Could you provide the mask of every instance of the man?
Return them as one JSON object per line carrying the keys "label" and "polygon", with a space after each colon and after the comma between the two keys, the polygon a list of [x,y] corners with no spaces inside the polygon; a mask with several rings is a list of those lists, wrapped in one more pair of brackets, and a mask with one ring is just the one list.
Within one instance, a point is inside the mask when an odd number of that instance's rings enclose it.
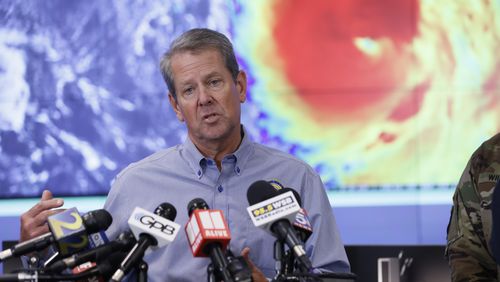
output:
{"label": "man", "polygon": [[495,186],[492,198],[491,206],[492,214],[492,228],[490,242],[490,247],[492,255],[499,266],[500,262],[500,180],[497,180],[496,186]]}
{"label": "man", "polygon": [[452,281],[499,281],[498,267],[491,253],[490,243],[492,220],[491,204],[494,188],[500,176],[500,132],[482,144],[472,155],[461,177],[453,198],[453,206],[447,233],[447,248],[446,253],[451,269]]}
{"label": "man", "polygon": [[[127,221],[133,208],[137,206],[152,211],[162,202],[169,202],[177,208],[176,222],[184,226],[188,220],[187,205],[194,198],[203,198],[211,208],[222,210],[228,222],[232,238],[229,246],[233,253],[243,255],[251,265],[254,281],[266,281],[265,277],[274,277],[273,245],[275,238],[254,226],[245,209],[248,205],[246,195],[249,185],[258,180],[277,180],[284,186],[294,188],[301,195],[303,206],[310,216],[314,232],[307,242],[306,251],[314,267],[339,272],[349,272],[349,265],[321,179],[309,165],[287,154],[252,142],[240,122],[241,103],[246,101],[247,80],[245,72],[239,69],[230,41],[223,34],[207,29],[192,29],[183,34],[173,42],[161,61],[161,70],[169,90],[169,101],[179,121],[186,123],[188,135],[185,143],[163,150],[127,167],[116,178],[109,193],[105,207],[113,216],[113,223],[108,230],[108,237],[113,238],[128,228]],[[146,253],[144,259],[149,265],[148,275],[151,281],[206,281],[206,269],[209,262],[208,258],[193,258],[185,235],[181,231],[174,241],[165,248]],[[44,207],[53,208],[58,206],[51,202]]]}

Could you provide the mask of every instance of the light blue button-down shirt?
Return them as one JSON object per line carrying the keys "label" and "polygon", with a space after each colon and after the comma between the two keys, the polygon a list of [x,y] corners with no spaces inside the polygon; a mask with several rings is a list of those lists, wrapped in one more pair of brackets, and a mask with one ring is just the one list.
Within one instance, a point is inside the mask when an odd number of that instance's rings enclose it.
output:
{"label": "light blue button-down shirt", "polygon": [[148,278],[152,281],[207,281],[207,269],[210,259],[193,257],[183,228],[188,220],[187,204],[194,198],[203,198],[211,209],[219,209],[223,211],[231,232],[230,248],[236,256],[245,247],[250,247],[250,257],[268,278],[274,276],[273,246],[275,238],[265,231],[254,226],[246,210],[248,206],[247,197],[248,187],[257,180],[276,180],[286,187],[292,188],[299,192],[302,200],[302,205],[307,211],[313,227],[313,233],[306,243],[306,251],[312,262],[314,267],[326,269],[337,272],[349,272],[349,265],[336,223],[321,180],[317,173],[306,163],[286,153],[253,142],[245,135],[237,151],[223,158],[221,172],[217,167],[214,160],[204,157],[188,138],[185,143],[156,153],[138,162],[131,164],[116,177],[104,207],[113,215],[113,223],[107,231],[108,238],[112,239],[128,228],[127,221],[133,209],[137,206],[153,212],[160,203],[169,202],[177,208],[177,216],[175,221],[183,227],[173,242],[166,247],[156,250],[146,252],[144,259],[149,265]]}

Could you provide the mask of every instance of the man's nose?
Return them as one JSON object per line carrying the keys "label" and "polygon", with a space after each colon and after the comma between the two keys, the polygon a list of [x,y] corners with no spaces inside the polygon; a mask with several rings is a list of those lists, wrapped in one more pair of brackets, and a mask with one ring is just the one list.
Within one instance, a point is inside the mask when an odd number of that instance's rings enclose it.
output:
{"label": "man's nose", "polygon": [[210,104],[213,102],[213,98],[209,90],[205,87],[200,87],[199,96],[199,104],[201,105],[205,105]]}

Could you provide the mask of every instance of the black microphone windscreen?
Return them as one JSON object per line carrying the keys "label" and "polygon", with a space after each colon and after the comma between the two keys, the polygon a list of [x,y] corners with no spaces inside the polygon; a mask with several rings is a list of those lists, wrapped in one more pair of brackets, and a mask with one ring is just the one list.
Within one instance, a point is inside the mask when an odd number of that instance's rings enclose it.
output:
{"label": "black microphone windscreen", "polygon": [[137,242],[136,241],[135,237],[132,232],[128,230],[128,231],[123,232],[120,234],[118,236],[116,240],[122,245],[133,245]]}
{"label": "black microphone windscreen", "polygon": [[89,234],[98,232],[102,230],[105,230],[111,225],[112,221],[112,216],[106,210],[102,209],[98,209],[98,210],[91,211],[87,213],[82,216],[83,224],[84,224],[86,229]]}
{"label": "black microphone windscreen", "polygon": [[197,209],[209,209],[209,207],[205,200],[204,200],[200,198],[195,198],[189,202],[187,207],[188,211],[188,215],[191,216],[192,212]]}
{"label": "black microphone windscreen", "polygon": [[157,207],[154,212],[155,214],[167,219],[174,221],[176,217],[177,213],[176,209],[172,204],[165,202],[164,202]]}
{"label": "black microphone windscreen", "polygon": [[259,180],[250,185],[250,186],[247,191],[247,198],[249,205],[253,205],[255,204],[271,198],[278,195],[280,193],[268,182],[263,180]]}
{"label": "black microphone windscreen", "polygon": [[[116,252],[116,250],[120,250],[122,252],[127,252],[131,250],[133,246],[138,242],[135,237],[131,231],[125,231],[118,236],[116,240],[108,244],[112,248],[107,248],[103,247],[96,251],[96,262],[100,262],[108,258],[110,254]],[[105,246],[107,245],[102,245]]]}

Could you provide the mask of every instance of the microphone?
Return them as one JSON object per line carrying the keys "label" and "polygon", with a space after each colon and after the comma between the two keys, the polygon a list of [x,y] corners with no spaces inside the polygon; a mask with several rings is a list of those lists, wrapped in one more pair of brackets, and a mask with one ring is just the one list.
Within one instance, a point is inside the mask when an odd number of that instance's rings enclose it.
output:
{"label": "microphone", "polygon": [[72,268],[86,262],[99,262],[107,257],[111,254],[118,251],[127,251],[131,249],[133,245],[137,242],[134,236],[129,230],[120,234],[117,239],[113,241],[103,245],[98,246],[92,249],[79,253],[73,255],[53,263],[51,266],[44,269],[46,272],[50,272],[54,273],[60,272],[67,268]]}
{"label": "microphone", "polygon": [[76,208],[71,208],[57,214],[51,215],[47,220],[51,231],[16,245],[0,252],[0,262],[11,257],[18,257],[36,251],[42,250],[55,242],[61,256],[67,256],[86,248],[89,242],[87,234],[95,233],[101,230],[105,230],[111,225],[112,217],[107,211],[102,209],[89,212],[81,217]]}
{"label": "microphone", "polygon": [[[296,215],[295,219],[292,223],[292,225],[297,234],[299,238],[302,242],[306,242],[308,238],[312,235],[312,226],[308,217],[305,209],[301,207],[299,211]],[[283,273],[292,273],[295,265],[295,258],[293,254],[289,251],[284,254],[283,261],[281,261],[280,268]],[[294,195],[299,205],[302,206],[301,202],[301,198],[298,192],[291,188],[286,187],[277,191],[281,194],[291,191]],[[279,248],[279,245],[274,246]]]}
{"label": "microphone", "polygon": [[122,261],[126,257],[127,253],[123,251],[118,251],[111,254],[105,258],[98,258],[98,263],[88,261],[73,268],[71,273],[80,277],[79,282],[100,282],[109,281],[111,276],[119,266]]}
{"label": "microphone", "polygon": [[302,206],[300,194],[292,188],[285,187],[275,180],[268,181],[268,183],[277,191],[281,194],[291,191],[294,195],[300,207],[301,207],[292,223],[293,227],[297,231],[298,235],[303,242],[306,242],[307,240],[313,233],[312,226],[306,211]]}
{"label": "microphone", "polygon": [[247,210],[255,226],[263,229],[269,232],[279,240],[285,242],[291,251],[292,250],[299,263],[299,266],[303,272],[310,272],[312,268],[312,264],[307,256],[303,246],[303,242],[298,237],[290,223],[294,221],[300,209],[300,206],[292,191],[285,192],[281,194],[266,181],[260,180],[252,184],[247,191],[247,198],[250,205]]}
{"label": "microphone", "polygon": [[[49,228],[54,236],[57,249],[61,257],[65,257],[71,255],[88,247],[89,241],[87,234],[96,233],[103,229],[107,229],[112,223],[112,217],[108,212],[102,209],[89,212],[81,217],[80,216],[76,208],[72,208],[67,211],[53,215],[47,219]],[[88,230],[88,227],[92,227],[95,226],[100,228],[93,230]]]}
{"label": "microphone", "polygon": [[175,207],[169,203],[162,203],[155,209],[154,214],[150,212],[138,207],[135,208],[132,214],[129,218],[128,223],[131,230],[138,240],[137,242],[122,262],[119,268],[112,276],[111,281],[121,281],[130,270],[141,261],[146,250],[150,247],[156,249],[167,245],[174,240],[181,226],[171,220],[175,219],[177,213]]}
{"label": "microphone", "polygon": [[110,255],[110,258],[105,261],[101,264],[95,267],[77,270],[72,274],[59,275],[55,274],[31,273],[20,272],[20,273],[0,275],[0,281],[64,281],[77,280],[97,275],[104,278],[106,282],[107,281],[106,277],[109,277],[112,272],[118,265],[123,258],[125,254],[120,252]]}
{"label": "microphone", "polygon": [[300,207],[301,207],[292,223],[292,225],[297,233],[302,242],[306,242],[308,238],[312,235],[313,231],[312,226],[306,211],[302,206],[301,202],[301,198],[298,192],[291,188],[286,187],[278,191],[281,194],[291,191],[294,195]]}
{"label": "microphone", "polygon": [[226,282],[233,281],[230,273],[227,268],[229,263],[224,254],[231,239],[229,229],[223,215],[222,210],[210,210],[207,203],[202,198],[196,198],[189,202],[188,207],[188,215],[191,217],[185,227],[185,231],[187,236],[190,247],[194,257],[210,257],[216,271],[216,273],[220,275],[222,280]]}

